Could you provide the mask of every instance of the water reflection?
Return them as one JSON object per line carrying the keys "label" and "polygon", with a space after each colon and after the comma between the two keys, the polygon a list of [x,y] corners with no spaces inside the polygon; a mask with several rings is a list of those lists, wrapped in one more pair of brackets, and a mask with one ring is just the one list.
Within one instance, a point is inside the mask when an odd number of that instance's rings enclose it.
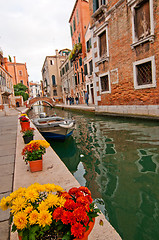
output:
{"label": "water reflection", "polygon": [[[52,146],[68,168],[74,175],[81,185],[85,185],[90,189],[97,204],[110,222],[121,236],[125,240],[159,240],[159,231],[158,227],[159,223],[159,175],[158,171],[159,157],[159,124],[156,122],[115,118],[103,117],[73,113],[56,109],[56,114],[65,117],[73,117],[76,121],[76,129],[72,137],[63,143],[57,142],[51,142]],[[54,109],[47,109],[47,113],[54,114]],[[31,114],[35,115],[34,109]]]}

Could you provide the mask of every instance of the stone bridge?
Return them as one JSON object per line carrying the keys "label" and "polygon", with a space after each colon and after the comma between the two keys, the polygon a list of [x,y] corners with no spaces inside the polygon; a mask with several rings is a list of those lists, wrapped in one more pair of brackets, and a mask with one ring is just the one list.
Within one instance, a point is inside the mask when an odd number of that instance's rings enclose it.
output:
{"label": "stone bridge", "polygon": [[47,97],[36,97],[31,99],[27,101],[26,102],[26,107],[31,108],[31,106],[35,104],[36,102],[40,101],[44,102],[49,105],[53,107],[55,106],[55,104],[51,98]]}

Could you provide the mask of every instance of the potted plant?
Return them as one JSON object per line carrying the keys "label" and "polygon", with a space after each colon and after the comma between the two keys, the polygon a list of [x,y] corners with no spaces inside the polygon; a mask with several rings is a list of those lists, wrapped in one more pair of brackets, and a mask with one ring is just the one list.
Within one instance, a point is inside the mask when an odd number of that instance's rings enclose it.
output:
{"label": "potted plant", "polygon": [[27,144],[31,141],[33,140],[34,134],[34,130],[36,129],[32,128],[28,127],[30,128],[24,130],[23,132],[22,130],[23,135],[24,143]]}
{"label": "potted plant", "polygon": [[46,147],[47,148],[51,145],[45,140],[32,140],[31,142],[26,145],[22,151],[22,154],[24,159],[27,165],[29,161],[30,171],[33,172],[42,171],[43,167],[43,155],[46,151]]}
{"label": "potted plant", "polygon": [[72,188],[67,192],[64,192],[60,186],[52,184],[43,184],[35,183],[27,188],[20,188],[12,193],[7,197],[3,197],[0,203],[1,210],[6,210],[10,208],[12,228],[13,232],[18,231],[19,239],[26,240],[49,240],[54,239],[77,240],[82,239],[80,240],[88,239],[88,235],[93,227],[95,217],[98,216],[99,210],[93,203],[90,191],[86,187]]}
{"label": "potted plant", "polygon": [[21,130],[23,131],[29,128],[30,127],[30,123],[29,118],[25,115],[27,114],[22,114],[19,118],[21,126]]}

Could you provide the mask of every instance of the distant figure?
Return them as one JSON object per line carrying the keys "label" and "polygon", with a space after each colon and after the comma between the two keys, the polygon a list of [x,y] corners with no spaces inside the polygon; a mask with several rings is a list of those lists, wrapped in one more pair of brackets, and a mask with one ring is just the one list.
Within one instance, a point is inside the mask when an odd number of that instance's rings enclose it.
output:
{"label": "distant figure", "polygon": [[72,102],[72,99],[70,95],[69,100],[70,106]]}
{"label": "distant figure", "polygon": [[68,104],[68,101],[69,99],[67,95],[66,100],[66,104]]}
{"label": "distant figure", "polygon": [[88,104],[89,96],[87,91],[85,94],[85,101],[88,106]]}
{"label": "distant figure", "polygon": [[79,100],[78,96],[75,97],[76,103],[78,106]]}
{"label": "distant figure", "polygon": [[72,97],[72,103],[74,106],[74,97]]}

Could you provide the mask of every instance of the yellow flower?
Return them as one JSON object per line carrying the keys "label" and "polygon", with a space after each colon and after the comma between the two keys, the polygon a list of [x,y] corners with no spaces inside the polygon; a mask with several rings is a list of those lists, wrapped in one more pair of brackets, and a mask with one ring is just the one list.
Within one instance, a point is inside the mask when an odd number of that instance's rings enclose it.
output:
{"label": "yellow flower", "polygon": [[47,226],[45,225],[50,225],[52,222],[52,217],[50,212],[49,214],[49,211],[44,210],[40,212],[38,218],[38,224],[43,227]]}
{"label": "yellow flower", "polygon": [[5,197],[4,196],[1,200],[0,204],[0,208],[4,211],[8,209],[9,205]]}
{"label": "yellow flower", "polygon": [[27,223],[27,214],[23,212],[19,212],[15,215],[14,216],[14,223],[17,228],[18,229],[22,230],[23,229],[26,227]]}
{"label": "yellow flower", "polygon": [[63,207],[66,201],[66,199],[62,197],[58,198],[58,205],[59,207]]}
{"label": "yellow flower", "polygon": [[43,201],[39,204],[38,209],[39,211],[48,210],[48,206],[49,207],[47,203],[48,202]]}
{"label": "yellow flower", "polygon": [[46,200],[46,204],[47,203],[49,207],[57,206],[58,205],[59,197],[56,195],[52,194],[48,194],[48,196]]}
{"label": "yellow flower", "polygon": [[46,191],[51,192],[55,192],[56,191],[55,184],[44,184],[45,190]]}
{"label": "yellow flower", "polygon": [[15,213],[21,210],[26,207],[27,204],[25,199],[22,197],[17,197],[17,198],[13,200],[12,205],[10,208],[11,208],[11,212],[14,213]]}
{"label": "yellow flower", "polygon": [[55,185],[55,188],[57,192],[59,192],[63,191],[63,188],[61,186]]}
{"label": "yellow flower", "polygon": [[38,211],[34,210],[30,213],[29,217],[29,221],[30,225],[36,224],[37,223],[38,215],[39,214]]}
{"label": "yellow flower", "polygon": [[27,214],[29,214],[31,211],[32,213],[33,207],[31,204],[30,206],[26,207],[27,208],[23,211]]}
{"label": "yellow flower", "polygon": [[25,197],[26,199],[32,201],[30,202],[34,202],[39,198],[39,194],[36,189],[30,188],[28,188],[25,194]]}

